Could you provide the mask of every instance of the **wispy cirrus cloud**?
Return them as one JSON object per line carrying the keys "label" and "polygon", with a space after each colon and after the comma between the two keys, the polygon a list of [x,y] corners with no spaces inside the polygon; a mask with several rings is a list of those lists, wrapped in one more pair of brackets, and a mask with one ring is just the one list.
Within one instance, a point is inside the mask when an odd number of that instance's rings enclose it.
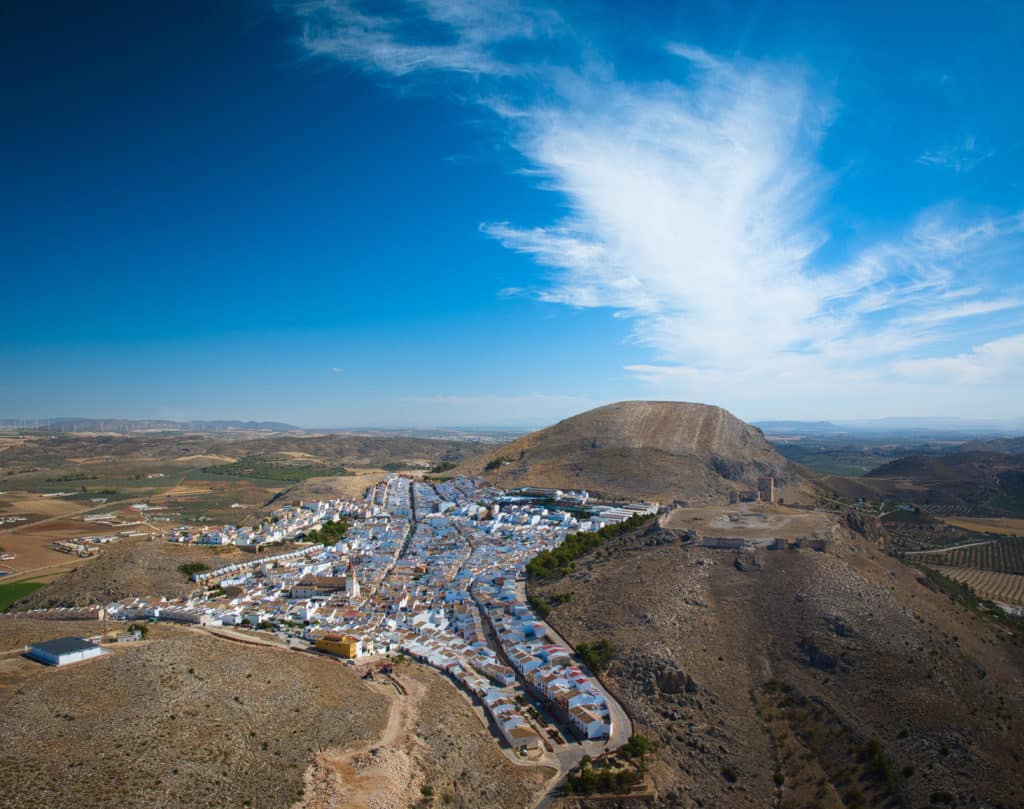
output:
{"label": "wispy cirrus cloud", "polygon": [[529,7],[512,0],[478,3],[467,0],[421,0],[393,6],[391,13],[375,13],[363,10],[364,4],[349,0],[312,0],[294,5],[291,10],[303,21],[302,44],[313,55],[328,56],[398,76],[424,70],[445,71],[482,75],[512,75],[522,70],[512,60],[498,55],[497,50],[505,43],[551,35],[561,24],[558,15],[541,8]]}
{"label": "wispy cirrus cloud", "polygon": [[[1024,216],[971,216],[950,205],[925,210],[894,237],[864,245],[843,260],[821,258],[831,235],[822,207],[835,181],[816,156],[835,112],[835,101],[800,67],[717,56],[687,42],[663,42],[664,76],[659,80],[624,80],[553,12],[526,3],[470,4],[462,0],[409,2],[392,15],[364,13],[350,2],[326,1],[299,7],[307,50],[396,76],[412,73],[474,74],[460,96],[495,113],[539,186],[563,197],[568,213],[558,221],[528,228],[512,222],[484,222],[481,231],[546,268],[547,286],[535,292],[542,301],[578,307],[606,307],[631,320],[634,341],[649,353],[650,361],[627,366],[628,373],[665,395],[735,401],[786,383],[795,395],[831,395],[826,387],[914,391],[926,368],[968,373],[1024,329],[1019,317],[1024,293],[997,280],[991,268],[1024,264]],[[923,154],[918,162],[966,172],[993,154],[970,137],[956,147]],[[974,341],[970,353],[950,346],[952,338]],[[560,46],[542,54],[538,42]],[[507,47],[530,40],[531,48]],[[573,54],[560,63],[555,52]]]}
{"label": "wispy cirrus cloud", "polygon": [[994,150],[980,148],[974,135],[967,135],[962,142],[935,150],[927,151],[918,157],[917,162],[923,165],[948,169],[958,173],[971,171],[981,163],[995,155]]}

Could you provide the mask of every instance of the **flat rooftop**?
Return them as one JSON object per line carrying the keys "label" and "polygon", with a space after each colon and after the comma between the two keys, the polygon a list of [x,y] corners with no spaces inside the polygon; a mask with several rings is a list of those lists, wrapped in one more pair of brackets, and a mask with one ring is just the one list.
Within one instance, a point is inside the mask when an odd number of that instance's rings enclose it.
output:
{"label": "flat rooftop", "polygon": [[56,656],[99,648],[96,644],[79,637],[69,637],[71,636],[48,641],[32,644],[33,648]]}

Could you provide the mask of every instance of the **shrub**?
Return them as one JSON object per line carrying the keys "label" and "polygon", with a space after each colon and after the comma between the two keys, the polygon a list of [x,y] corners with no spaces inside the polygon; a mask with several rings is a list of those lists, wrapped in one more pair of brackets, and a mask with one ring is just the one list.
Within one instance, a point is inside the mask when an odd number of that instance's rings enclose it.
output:
{"label": "shrub", "polygon": [[577,646],[577,651],[581,658],[592,671],[597,672],[603,671],[614,657],[615,653],[614,648],[607,639],[602,639],[593,644],[581,643]]}

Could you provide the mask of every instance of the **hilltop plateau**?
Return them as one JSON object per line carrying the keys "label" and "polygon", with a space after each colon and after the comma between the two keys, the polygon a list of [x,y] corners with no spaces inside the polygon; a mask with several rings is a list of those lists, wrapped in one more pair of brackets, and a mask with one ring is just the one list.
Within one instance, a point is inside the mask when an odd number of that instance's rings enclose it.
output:
{"label": "hilltop plateau", "polygon": [[678,499],[710,500],[726,498],[731,490],[753,488],[760,475],[774,475],[779,484],[796,483],[795,467],[772,448],[760,430],[745,423],[721,408],[700,404],[676,402],[630,401],[603,406],[564,420],[552,426],[521,437],[493,451],[464,463],[459,470],[484,476],[498,485],[508,488],[527,485],[591,490],[609,496],[672,501]]}

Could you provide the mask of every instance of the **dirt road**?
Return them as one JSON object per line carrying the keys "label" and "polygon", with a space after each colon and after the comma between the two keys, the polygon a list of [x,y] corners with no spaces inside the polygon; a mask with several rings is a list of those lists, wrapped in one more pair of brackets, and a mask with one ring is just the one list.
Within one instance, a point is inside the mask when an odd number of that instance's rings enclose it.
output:
{"label": "dirt road", "polygon": [[372,683],[370,687],[388,695],[392,701],[388,722],[379,740],[353,751],[326,750],[318,754],[305,776],[305,797],[292,809],[389,809],[393,807],[410,806],[420,799],[424,774],[416,759],[419,745],[414,732],[425,690],[422,684],[410,678],[393,675],[406,692],[405,696],[397,694],[395,688],[384,680]]}

